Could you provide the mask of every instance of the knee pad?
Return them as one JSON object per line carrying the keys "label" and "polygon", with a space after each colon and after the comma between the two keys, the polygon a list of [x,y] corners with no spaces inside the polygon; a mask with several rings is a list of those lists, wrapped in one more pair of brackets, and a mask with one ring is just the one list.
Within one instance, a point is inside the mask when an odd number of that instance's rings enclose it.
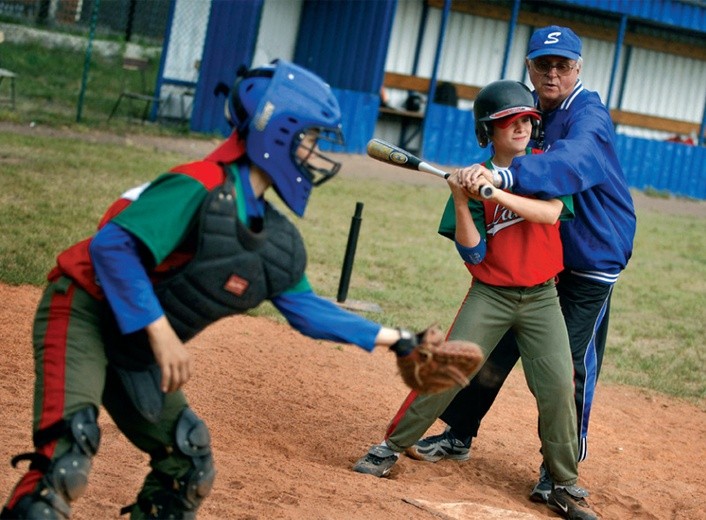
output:
{"label": "knee pad", "polygon": [[211,451],[211,442],[209,430],[204,422],[196,416],[190,408],[186,408],[181,414],[175,430],[176,446],[180,453],[190,458],[192,462],[192,467],[182,478],[178,479],[181,497],[194,509],[200,505],[204,498],[210,494],[215,478],[215,468]]}
{"label": "knee pad", "polygon": [[156,469],[152,472],[161,483],[162,489],[141,493],[136,504],[124,508],[123,512],[132,511],[131,518],[153,518],[188,519],[195,518],[195,512],[211,491],[215,477],[215,469],[211,452],[210,434],[204,422],[196,416],[191,409],[187,408],[180,415],[175,430],[175,451],[191,460],[191,467],[183,476],[175,478]]}
{"label": "knee pad", "polygon": [[69,501],[75,500],[83,494],[87,485],[89,472],[92,464],[92,458],[97,452],[100,440],[100,432],[97,422],[96,411],[92,406],[78,411],[69,421],[69,429],[71,444],[70,449],[65,453],[51,462],[47,471],[45,478],[53,488]]}
{"label": "knee pad", "polygon": [[21,498],[10,512],[13,518],[26,519],[64,519],[70,516],[70,503],[80,497],[86,489],[92,458],[96,454],[100,440],[100,432],[97,422],[97,412],[93,406],[81,409],[69,419],[51,427],[35,436],[37,447],[64,436],[68,438],[71,446],[65,453],[50,461],[36,453],[17,456],[12,463],[25,459],[33,460],[32,466],[47,466],[43,476],[34,492]]}

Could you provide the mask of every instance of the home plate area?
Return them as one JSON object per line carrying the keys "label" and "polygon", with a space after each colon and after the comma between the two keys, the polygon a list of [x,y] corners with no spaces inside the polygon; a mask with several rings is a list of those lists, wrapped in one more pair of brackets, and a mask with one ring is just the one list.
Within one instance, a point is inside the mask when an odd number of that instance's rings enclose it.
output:
{"label": "home plate area", "polygon": [[404,498],[403,501],[426,511],[444,520],[494,520],[498,519],[509,520],[540,520],[540,517],[529,513],[521,512],[498,508],[472,502],[434,502],[425,500]]}

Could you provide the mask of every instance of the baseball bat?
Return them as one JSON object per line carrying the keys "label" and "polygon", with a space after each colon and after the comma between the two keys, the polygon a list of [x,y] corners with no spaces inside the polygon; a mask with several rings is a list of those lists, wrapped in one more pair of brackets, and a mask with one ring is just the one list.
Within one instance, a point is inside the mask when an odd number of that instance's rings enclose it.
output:
{"label": "baseball bat", "polygon": [[[410,152],[378,138],[372,138],[367,145],[367,152],[369,156],[380,161],[403,168],[432,174],[444,179],[448,178],[450,174],[422,160]],[[492,196],[494,188],[490,185],[485,185],[480,188],[480,193],[482,197],[487,199]]]}

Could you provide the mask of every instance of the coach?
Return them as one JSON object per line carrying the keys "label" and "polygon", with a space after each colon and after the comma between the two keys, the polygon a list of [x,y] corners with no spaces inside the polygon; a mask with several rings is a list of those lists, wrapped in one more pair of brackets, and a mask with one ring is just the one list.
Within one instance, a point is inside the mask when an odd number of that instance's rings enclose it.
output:
{"label": "coach", "polygon": [[[586,458],[588,422],[606,343],[610,302],[614,284],[631,257],[636,224],[633,202],[614,147],[614,128],[608,111],[596,93],[585,89],[579,77],[582,68],[581,41],[570,28],[550,26],[536,30],[531,37],[526,63],[536,102],[543,114],[544,133],[542,145],[547,153],[516,158],[508,169],[497,168],[492,172],[479,165],[473,165],[468,188],[481,174],[497,187],[545,199],[573,194],[575,215],[573,220],[562,223],[560,230],[564,251],[564,270],[559,274],[558,293],[569,334],[575,372],[575,393],[580,461]],[[511,331],[501,341],[470,385],[459,393],[440,417],[450,426],[441,434],[425,438],[412,445],[398,433],[396,426],[406,417],[411,421],[420,412],[415,408],[416,394],[410,394],[391,422],[383,442],[375,446],[354,466],[354,470],[379,476],[387,476],[401,451],[419,460],[436,461],[443,459],[465,460],[469,457],[471,441],[477,434],[482,419],[491,406],[499,390],[519,358],[519,351]],[[542,466],[539,480],[529,496],[534,501],[547,501],[553,483]]]}
{"label": "coach", "polygon": [[[516,193],[532,194],[540,198],[550,198],[570,194],[574,195],[575,219],[561,224],[565,269],[559,274],[558,293],[569,334],[575,370],[575,393],[579,442],[579,461],[587,456],[587,434],[592,403],[605,349],[608,327],[610,302],[614,284],[627,264],[632,252],[636,221],[632,199],[614,147],[614,127],[608,111],[596,93],[585,89],[579,77],[582,68],[581,41],[571,29],[555,26],[538,29],[531,37],[526,65],[539,107],[542,111],[545,131],[543,147],[547,153],[515,159],[510,168],[495,174],[494,183],[497,187],[510,188]],[[477,433],[481,421],[520,355],[510,332],[501,342],[477,377],[452,402],[441,417],[451,427],[446,433],[470,448],[470,441]],[[545,500],[552,488],[545,471],[541,471],[541,477],[531,496],[535,501]],[[439,440],[422,439],[412,450],[428,451]],[[478,171],[488,177],[491,173]]]}

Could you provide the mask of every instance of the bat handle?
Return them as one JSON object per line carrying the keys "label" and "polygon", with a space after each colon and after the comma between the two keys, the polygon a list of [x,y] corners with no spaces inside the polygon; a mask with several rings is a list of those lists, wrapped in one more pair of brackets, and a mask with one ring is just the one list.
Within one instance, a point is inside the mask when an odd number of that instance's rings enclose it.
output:
{"label": "bat handle", "polygon": [[485,199],[489,199],[493,196],[494,188],[492,185],[487,184],[482,186],[481,186],[479,190],[480,195]]}

